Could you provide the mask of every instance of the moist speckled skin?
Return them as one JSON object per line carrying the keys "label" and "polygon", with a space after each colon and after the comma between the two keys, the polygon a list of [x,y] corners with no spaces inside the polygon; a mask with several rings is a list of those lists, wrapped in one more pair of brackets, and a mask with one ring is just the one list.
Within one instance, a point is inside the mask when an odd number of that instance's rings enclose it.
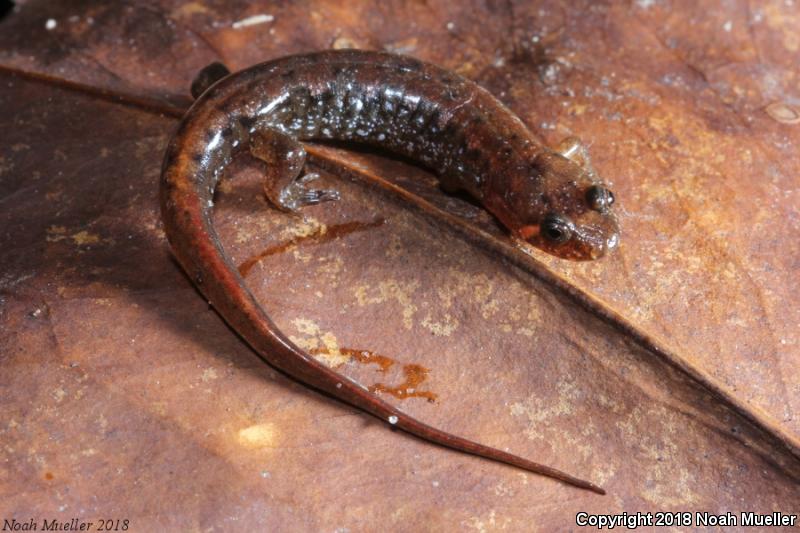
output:
{"label": "moist speckled skin", "polygon": [[[258,135],[286,135],[295,139],[337,139],[371,143],[409,157],[435,170],[448,190],[463,189],[477,199],[516,236],[563,257],[583,259],[599,256],[616,242],[616,225],[610,212],[588,209],[585,198],[587,189],[598,184],[593,171],[538,144],[523,123],[486,91],[454,74],[410,58],[380,53],[353,51],[332,51],[277,59],[224,78],[201,96],[187,113],[167,150],[162,173],[160,197],[165,230],[179,263],[222,317],[268,362],[306,384],[338,398],[425,440],[548,476],[603,494],[599,487],[549,467],[444,432],[412,418],[326,366],[291,342],[262,310],[223,251],[211,221],[214,189],[223,171],[237,151],[250,148]],[[540,238],[538,228],[548,214],[569,215],[573,239],[556,245]]]}

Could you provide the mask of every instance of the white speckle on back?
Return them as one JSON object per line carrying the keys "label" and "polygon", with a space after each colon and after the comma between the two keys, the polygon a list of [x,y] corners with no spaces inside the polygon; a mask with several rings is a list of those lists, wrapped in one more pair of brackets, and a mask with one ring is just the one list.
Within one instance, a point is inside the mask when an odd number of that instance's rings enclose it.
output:
{"label": "white speckle on back", "polygon": [[393,425],[397,424],[398,420],[398,417],[394,415],[392,415],[388,417],[388,422]]}
{"label": "white speckle on back", "polygon": [[210,150],[215,150],[220,144],[222,142],[223,136],[221,132],[216,132],[214,136],[208,144],[207,149]]}
{"label": "white speckle on back", "polygon": [[47,20],[45,24],[45,28],[49,31],[55,29],[57,26],[57,22],[55,19],[51,18]]}
{"label": "white speckle on back", "polygon": [[[285,93],[271,101],[266,105],[258,110],[256,113],[259,117],[260,116],[268,114],[274,110],[278,106],[285,102],[289,97],[289,93]],[[250,132],[254,131],[254,127]]]}

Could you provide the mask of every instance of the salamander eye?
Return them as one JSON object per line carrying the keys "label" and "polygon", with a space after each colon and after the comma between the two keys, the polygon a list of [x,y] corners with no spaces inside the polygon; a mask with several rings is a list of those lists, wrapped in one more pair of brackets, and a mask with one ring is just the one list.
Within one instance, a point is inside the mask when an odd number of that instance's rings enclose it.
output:
{"label": "salamander eye", "polygon": [[554,214],[550,214],[544,220],[541,227],[541,235],[548,241],[558,244],[562,244],[566,242],[572,237],[573,229],[573,225],[567,218]]}
{"label": "salamander eye", "polygon": [[595,185],[586,190],[586,199],[590,208],[596,211],[603,211],[609,208],[614,202],[615,198],[612,192],[604,187]]}

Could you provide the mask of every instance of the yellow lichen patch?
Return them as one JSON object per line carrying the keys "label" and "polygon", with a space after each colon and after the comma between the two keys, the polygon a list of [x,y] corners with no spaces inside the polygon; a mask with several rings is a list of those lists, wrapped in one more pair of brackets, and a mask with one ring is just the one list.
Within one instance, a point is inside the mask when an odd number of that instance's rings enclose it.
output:
{"label": "yellow lichen patch", "polygon": [[313,253],[306,251],[302,251],[296,248],[292,252],[292,257],[299,263],[303,263],[307,264],[311,262],[315,257]]}
{"label": "yellow lichen patch", "polygon": [[61,226],[51,225],[46,231],[46,242],[58,242],[66,237],[67,227]]}
{"label": "yellow lichen patch", "polygon": [[516,491],[501,481],[501,482],[494,486],[493,491],[497,496],[514,496]]}
{"label": "yellow lichen patch", "polygon": [[81,245],[95,244],[101,241],[98,235],[90,233],[84,230],[76,233],[71,236],[74,243],[80,246]]}
{"label": "yellow lichen patch", "polygon": [[261,218],[259,217],[252,221],[248,221],[248,223],[236,227],[235,242],[239,244],[242,244],[251,242],[259,236],[274,234],[276,224],[272,218]]}
{"label": "yellow lichen patch", "polygon": [[52,396],[56,401],[57,402],[61,402],[65,396],[66,394],[67,393],[63,390],[64,389],[59,387],[52,392]]}
{"label": "yellow lichen patch", "polygon": [[540,426],[549,424],[541,424],[544,422],[548,422],[552,419],[563,416],[572,416],[574,411],[573,401],[579,394],[577,387],[571,382],[566,380],[570,377],[565,375],[565,380],[559,382],[556,387],[560,394],[558,402],[554,404],[549,404],[541,398],[533,396],[523,402],[516,402],[510,406],[511,415],[527,417],[530,426],[525,430],[526,436],[532,440],[542,438],[543,434],[539,430]]}
{"label": "yellow lichen patch", "polygon": [[336,278],[344,269],[344,260],[340,257],[337,256],[332,258],[319,258],[320,264],[317,268],[316,271],[319,276],[326,276],[332,280],[327,284],[329,285],[336,282]]}
{"label": "yellow lichen patch", "polygon": [[163,416],[167,415],[168,411],[168,406],[167,402],[161,401],[155,401],[150,404],[150,410],[157,415],[164,417]]}
{"label": "yellow lichen patch", "polygon": [[416,281],[405,283],[390,279],[379,283],[377,288],[371,288],[363,285],[355,288],[354,294],[359,306],[365,306],[369,304],[379,304],[394,300],[398,302],[402,308],[402,312],[403,324],[406,329],[411,329],[413,322],[413,317],[418,308],[413,302],[412,296],[420,284]]}
{"label": "yellow lichen patch", "polygon": [[316,219],[311,217],[308,217],[301,222],[292,226],[285,228],[281,233],[282,238],[289,239],[299,237],[307,237],[311,235],[322,236],[327,232],[327,226]]}
{"label": "yellow lichen patch", "polygon": [[534,336],[536,332],[532,329],[527,327],[521,327],[516,330],[517,333],[524,336],[529,337],[529,338]]}
{"label": "yellow lichen patch", "polygon": [[254,448],[273,447],[277,437],[277,431],[275,425],[271,423],[263,423],[250,426],[246,428],[242,429],[238,432],[238,442],[243,446],[250,448]]}
{"label": "yellow lichen patch", "polygon": [[299,347],[309,352],[315,352],[315,358],[327,366],[334,368],[339,366],[349,361],[351,356],[344,354],[340,351],[337,338],[332,332],[328,332],[322,333],[318,325],[312,321],[307,319],[298,318],[292,321],[299,332],[308,336],[303,338],[290,335],[290,340]]}
{"label": "yellow lichen patch", "polygon": [[297,337],[293,335],[289,335],[289,339],[296,345],[300,348],[306,351],[312,351],[319,348],[319,343],[316,338],[303,338]]}
{"label": "yellow lichen patch", "polygon": [[485,274],[472,275],[455,268],[450,268],[447,276],[448,282],[437,289],[437,295],[443,303],[445,308],[450,308],[454,302],[461,301],[469,298],[468,302],[476,302],[480,307],[481,316],[485,319],[491,318],[500,308],[499,302],[491,296],[494,294],[494,282]]}
{"label": "yellow lichen patch", "polygon": [[448,313],[446,313],[443,318],[444,320],[440,322],[432,320],[431,314],[426,315],[422,322],[423,326],[437,336],[450,336],[459,326],[459,321],[455,319]]}
{"label": "yellow lichen patch", "polygon": [[528,306],[528,313],[523,319],[518,315],[512,318],[517,321],[522,320],[522,325],[516,328],[515,332],[519,335],[522,335],[526,337],[531,338],[535,336],[537,331],[536,324],[540,323],[542,319],[542,312],[533,300],[532,298]]}
{"label": "yellow lichen patch", "polygon": [[299,318],[292,321],[293,325],[296,327],[299,332],[308,335],[316,336],[320,333],[320,329],[318,325],[314,322],[308,319]]}
{"label": "yellow lichen patch", "polygon": [[399,235],[393,234],[389,236],[386,248],[385,254],[387,258],[393,259],[401,257],[406,255],[406,250],[403,244],[402,240]]}
{"label": "yellow lichen patch", "polygon": [[511,519],[507,518],[502,518],[498,519],[496,511],[494,509],[484,516],[474,516],[461,522],[463,526],[482,533],[490,531],[498,531],[507,529],[511,522]]}
{"label": "yellow lichen patch", "polygon": [[575,116],[579,116],[584,114],[588,107],[588,105],[584,104],[574,104],[567,109],[568,113]]}
{"label": "yellow lichen patch", "polygon": [[671,122],[668,118],[662,118],[655,116],[650,116],[648,119],[648,125],[657,132],[661,132],[670,131],[672,127]]}
{"label": "yellow lichen patch", "polygon": [[[58,242],[65,239],[71,239],[76,245],[81,246],[96,244],[102,241],[99,235],[82,230],[67,236],[68,229],[66,227],[62,226],[51,225],[46,231],[46,242]],[[114,239],[103,239],[102,242],[109,243],[113,243]]]}
{"label": "yellow lichen patch", "polygon": [[322,344],[326,350],[326,354],[321,354],[317,357],[332,367],[337,367],[349,361],[350,356],[344,354],[339,350],[338,341],[334,334],[330,332],[326,332],[321,338]]}

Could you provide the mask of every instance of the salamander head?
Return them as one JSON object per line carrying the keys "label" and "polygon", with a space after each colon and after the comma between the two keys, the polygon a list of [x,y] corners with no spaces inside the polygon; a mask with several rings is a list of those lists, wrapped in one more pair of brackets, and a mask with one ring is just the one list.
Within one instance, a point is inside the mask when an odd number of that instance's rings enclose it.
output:
{"label": "salamander head", "polygon": [[536,247],[561,258],[577,260],[593,260],[601,257],[619,244],[619,227],[611,208],[615,199],[613,193],[601,182],[583,153],[584,159],[573,156],[568,158],[555,152],[548,151],[537,156],[534,162],[538,194],[530,199],[527,206],[518,206],[518,213],[524,213],[521,226],[517,231],[519,237]]}

